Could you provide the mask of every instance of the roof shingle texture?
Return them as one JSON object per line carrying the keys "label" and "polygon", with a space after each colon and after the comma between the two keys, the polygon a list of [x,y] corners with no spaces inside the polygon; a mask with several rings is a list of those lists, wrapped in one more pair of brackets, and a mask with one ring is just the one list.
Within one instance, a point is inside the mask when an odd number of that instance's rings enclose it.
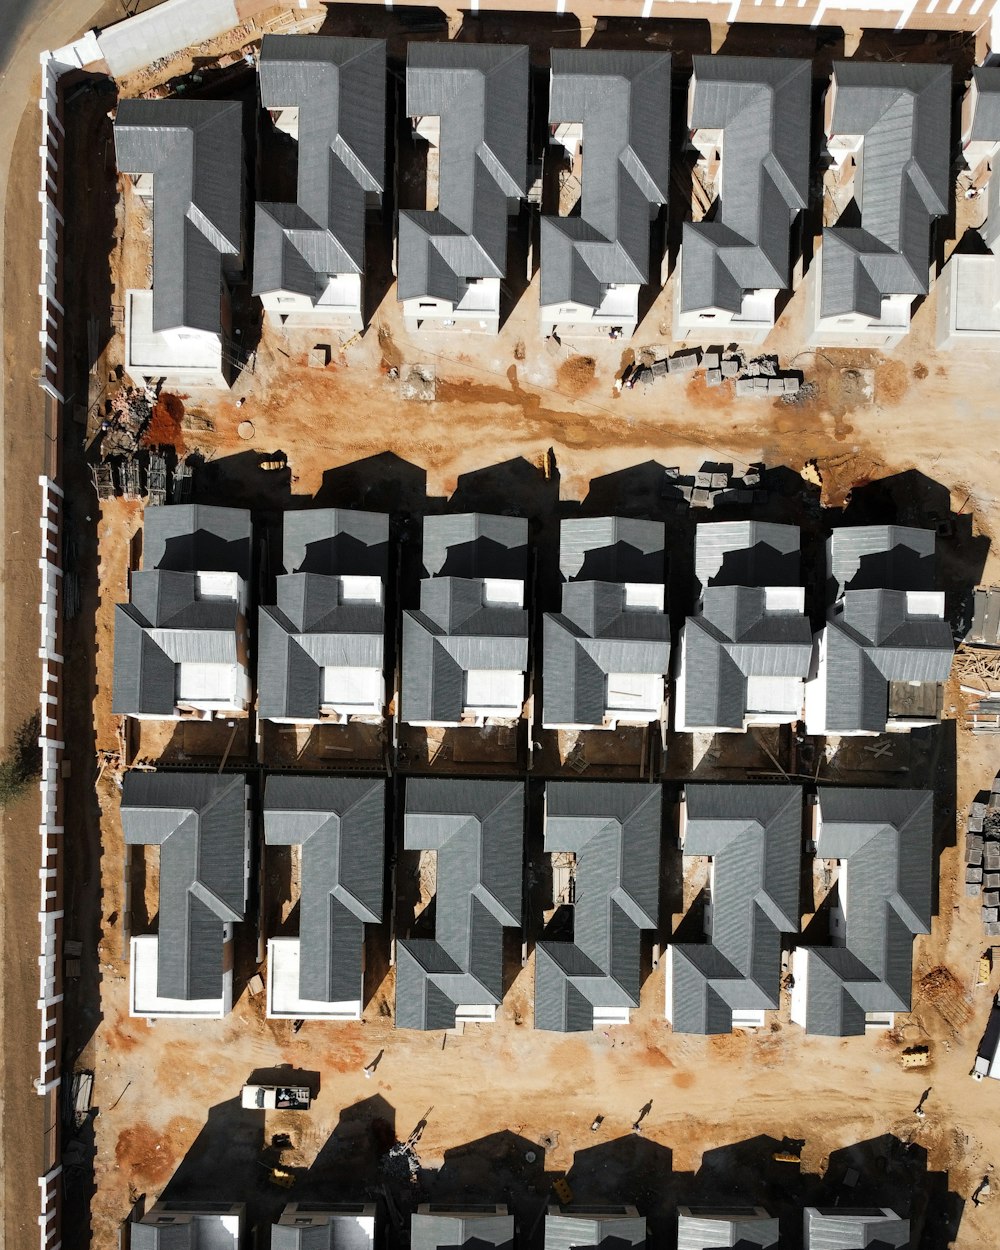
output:
{"label": "roof shingle texture", "polygon": [[669,158],[671,59],[667,52],[553,49],[551,56],[549,123],[581,123],[584,149],[580,213],[569,217],[543,215],[541,222],[541,305],[570,301],[591,308],[600,306],[606,284],[642,284],[649,281],[650,213],[667,202],[669,190]]}
{"label": "roof shingle texture", "polygon": [[550,782],[546,787],[545,851],[573,851],[576,856],[576,897],[573,941],[539,941],[536,946],[535,1027],[556,1031],[581,1031],[593,1028],[594,1008],[635,1007],[639,1004],[642,930],[656,928],[658,921],[662,794],[659,786],[616,782]]}
{"label": "roof shingle texture", "polygon": [[296,203],[257,203],[256,214],[253,291],[256,296],[279,290],[294,291],[319,301],[333,275],[364,273],[366,194],[383,191],[385,158],[385,41],[376,39],[271,34],[262,40],[258,78],[264,108],[298,107],[298,178]]}
{"label": "roof shingle texture", "polygon": [[125,99],[119,103],[113,127],[118,168],[124,174],[152,174],[155,209],[153,224],[153,331],[184,328],[221,334],[222,257],[241,255],[244,205],[243,133],[242,104],[233,101]]}
{"label": "roof shingle texture", "polygon": [[529,53],[526,46],[452,43],[411,43],[407,49],[406,112],[409,117],[440,117],[438,207],[433,211],[406,209],[399,211],[397,295],[400,300],[425,297],[458,302],[469,279],[505,277],[509,202],[525,195]]}
{"label": "roof shingle texture", "polygon": [[689,124],[691,129],[722,130],[721,186],[716,215],[709,221],[683,223],[681,286],[681,310],[687,312],[713,307],[739,313],[746,291],[761,289],[786,289],[790,283],[790,229],[796,215],[807,206],[810,166],[808,119],[811,99],[811,65],[808,61],[761,57],[695,56]]}

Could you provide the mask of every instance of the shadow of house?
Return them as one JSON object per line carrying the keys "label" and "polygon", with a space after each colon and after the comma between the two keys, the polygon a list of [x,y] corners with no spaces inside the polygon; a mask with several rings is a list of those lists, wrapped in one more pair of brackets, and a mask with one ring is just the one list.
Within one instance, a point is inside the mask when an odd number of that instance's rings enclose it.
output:
{"label": "shadow of house", "polygon": [[282,573],[308,573],[329,576],[385,576],[388,562],[389,540],[387,520],[384,514],[357,511],[353,509],[311,508],[306,511],[287,513],[283,519],[282,550]]}
{"label": "shadow of house", "polygon": [[800,584],[800,537],[798,527],[770,522],[746,521],[700,523],[695,533],[695,578],[700,589],[721,586],[796,586]]}
{"label": "shadow of house", "polygon": [[458,1208],[464,1204],[488,1201],[505,1202],[515,1218],[516,1239],[519,1246],[524,1246],[549,1191],[550,1179],[545,1170],[545,1150],[538,1143],[509,1130],[503,1130],[446,1151],[442,1165],[437,1171],[422,1171],[421,1180],[428,1200],[436,1206],[445,1204]]}
{"label": "shadow of house", "polygon": [[206,1122],[160,1196],[160,1202],[181,1202],[192,1205],[203,1203],[212,1204],[221,1200],[246,1202],[247,1227],[274,1222],[287,1200],[287,1191],[269,1184],[266,1163],[262,1166],[265,1149],[265,1111],[243,1108],[239,1096],[210,1107]]}
{"label": "shadow of house", "polygon": [[[634,1206],[647,1220],[647,1245],[674,1245],[675,1226],[672,1217],[672,1150],[639,1134],[631,1133],[576,1152],[566,1178],[573,1192],[574,1203],[582,1209],[597,1206]],[[564,1208],[571,1215],[574,1207]]]}
{"label": "shadow of house", "polygon": [[316,506],[339,508],[362,508],[396,515],[402,513],[421,515],[427,507],[427,471],[388,450],[377,455],[326,470],[313,502]]}
{"label": "shadow of house", "polygon": [[581,507],[581,514],[595,516],[604,514],[658,519],[663,515],[662,492],[665,476],[665,467],[656,461],[650,460],[645,462],[592,479],[586,496]]}
{"label": "shadow of house", "polygon": [[460,475],[449,503],[449,508],[456,511],[470,510],[527,516],[536,524],[559,508],[559,475],[557,470],[547,478],[543,469],[520,456],[509,460],[465,473]]}
{"label": "shadow of house", "polygon": [[306,1172],[299,1176],[293,1194],[296,1201],[305,1204],[312,1202],[357,1202],[376,1189],[386,1173],[383,1167],[386,1153],[396,1141],[396,1113],[394,1107],[379,1093],[344,1108],[340,1113],[338,1123]]}

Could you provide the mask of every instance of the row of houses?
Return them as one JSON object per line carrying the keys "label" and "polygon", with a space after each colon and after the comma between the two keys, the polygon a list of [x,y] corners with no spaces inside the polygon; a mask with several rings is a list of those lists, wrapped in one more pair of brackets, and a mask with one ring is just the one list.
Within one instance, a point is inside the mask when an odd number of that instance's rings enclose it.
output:
{"label": "row of houses", "polygon": [[[954,650],[942,592],[935,589],[935,531],[890,525],[834,529],[826,544],[826,621],[815,635],[806,609],[797,526],[747,520],[699,524],[694,539],[695,604],[673,647],[666,598],[666,529],[662,522],[614,517],[565,519],[560,525],[560,609],[543,615],[541,663],[529,684],[528,520],[472,513],[430,516],[423,521],[419,602],[403,608],[397,710],[401,722],[417,726],[479,727],[534,719],[534,697],[540,685],[540,725],[548,729],[612,730],[624,725],[669,724],[668,690],[673,672],[673,727],[679,731],[743,732],[751,726],[803,722],[808,733],[873,734],[937,723]],[[360,511],[320,509],[284,512],[276,601],[259,606],[253,637],[247,624],[253,529],[249,511],[200,505],[167,505],[144,510],[142,568],[131,574],[129,602],[116,608],[113,711],[154,720],[244,715],[253,704],[251,645],[256,657],[256,714],[277,723],[318,724],[382,719],[386,709],[386,590],[390,552],[388,516]]]}
{"label": "row of houses", "polygon": [[[245,1205],[220,1202],[209,1209],[162,1200],[129,1226],[132,1250],[240,1250],[248,1238]],[[373,1250],[381,1242],[377,1207],[374,1203],[336,1206],[289,1203],[269,1230],[271,1250]],[[408,1221],[411,1250],[513,1250],[518,1239],[514,1217],[505,1205],[472,1205],[467,1209],[427,1203],[419,1205]],[[905,1250],[910,1244],[910,1223],[888,1208],[807,1207],[802,1211],[803,1250]],[[646,1250],[647,1222],[632,1205],[576,1208],[549,1207],[544,1217],[544,1250]],[[760,1206],[677,1207],[675,1250],[718,1250],[725,1246],[762,1250],[780,1245],[779,1221]]]}
{"label": "row of houses", "polygon": [[[640,783],[570,781],[544,785],[543,850],[563,865],[553,872],[553,906],[565,904],[573,921],[571,938],[549,928],[535,944],[534,1027],[562,1033],[628,1023],[641,998],[645,945],[659,929],[664,836],[709,863],[708,883],[687,918],[703,918],[700,934],[667,944],[665,1014],[676,1032],[708,1035],[761,1026],[779,1005],[783,976],[790,974],[791,1018],[810,1034],[845,1036],[892,1025],[894,1014],[910,1010],[913,935],[929,932],[932,905],[933,797],[931,791],[821,788],[807,798],[798,785],[688,783],[681,794],[676,832],[660,786]],[[406,779],[400,819],[399,849],[435,853],[433,931],[422,923],[392,940],[396,969],[395,1027],[445,1031],[469,1021],[492,1023],[507,988],[515,943],[524,958],[527,792],[523,781],[438,777]],[[131,936],[130,1009],[133,1016],[222,1017],[232,1008],[235,926],[246,918],[251,882],[251,791],[243,774],[131,770],[124,777],[120,816],[126,845],[159,848],[158,932]],[[293,847],[298,858],[298,936],[270,936],[267,945],[267,1015],[279,1018],[326,1020],[358,1019],[364,1008],[365,928],[386,921],[386,784],[381,778],[282,774],[267,776],[261,795],[265,848]],[[825,905],[826,934],[799,945],[802,851],[823,860],[835,885]]]}
{"label": "row of houses", "polygon": [[[641,290],[661,285],[664,254],[651,226],[667,203],[670,180],[671,54],[647,51],[552,50],[548,89],[548,142],[541,162],[529,160],[529,50],[525,46],[420,42],[408,46],[402,106],[425,158],[426,206],[399,209],[395,248],[396,293],[408,328],[497,332],[508,265],[508,223],[528,198],[537,204],[549,169],[568,166],[580,185],[577,204],[540,217],[540,332],[631,334],[638,322]],[[912,308],[930,291],[933,227],[950,205],[952,74],[951,67],[836,61],[825,103],[826,149],[836,172],[843,214],[816,239],[817,254],[806,277],[811,344],[893,346],[908,330]],[[673,338],[698,342],[763,341],[802,275],[798,235],[810,195],[812,63],[781,58],[696,56],[688,97],[688,131],[712,204],[699,221],[685,221],[675,281]],[[259,58],[259,98],[277,128],[297,141],[297,200],[255,205],[252,290],[275,323],[329,330],[364,327],[366,213],[381,206],[386,192],[386,46],[381,40],[267,34]],[[228,385],[241,358],[232,328],[231,289],[246,271],[245,119],[239,102],[175,99],[124,99],[117,109],[114,132],[118,168],[154,208],[152,288],[126,292],[126,370],[133,378],[182,386]],[[1000,345],[1000,282],[993,253],[957,256],[946,268],[937,337],[942,345]],[[977,69],[963,107],[962,142],[965,160],[976,169],[993,159],[1000,144],[1000,69]],[[992,179],[984,243],[991,250],[1000,221]]]}

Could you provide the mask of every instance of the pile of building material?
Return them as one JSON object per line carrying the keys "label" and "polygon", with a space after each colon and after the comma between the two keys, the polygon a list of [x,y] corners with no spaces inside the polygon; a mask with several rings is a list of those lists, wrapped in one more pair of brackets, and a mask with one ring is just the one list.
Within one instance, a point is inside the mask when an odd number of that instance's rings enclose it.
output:
{"label": "pile of building material", "polygon": [[660,359],[653,359],[654,349],[645,349],[634,364],[626,368],[622,376],[616,383],[616,390],[631,389],[638,383],[646,388],[662,377],[674,374],[690,374],[700,367],[705,369],[705,382],[708,387],[720,386],[725,382],[734,382],[736,397],[773,396],[793,396],[802,388],[801,374],[796,371],[782,371],[777,356],[760,356],[748,361],[741,352],[713,349],[703,353],[700,348],[691,348]]}
{"label": "pile of building material", "polygon": [[967,822],[966,845],[966,894],[972,898],[982,892],[982,918],[987,936],[1000,936],[1000,776],[993,781],[991,791],[986,799],[978,798],[971,804]]}
{"label": "pile of building material", "polygon": [[751,464],[743,474],[734,473],[733,466],[706,462],[697,473],[682,476],[679,468],[673,467],[665,469],[661,496],[680,510],[690,507],[702,507],[710,509],[729,506],[751,506],[766,503],[768,491],[760,486],[764,469],[763,463]]}
{"label": "pile of building material", "polygon": [[972,733],[1000,733],[1000,650],[971,646],[966,643],[957,651],[954,662],[954,672],[959,676],[961,692],[971,697],[965,713],[965,725]]}
{"label": "pile of building material", "polygon": [[616,381],[616,390],[632,389],[638,384],[647,387],[652,385],[654,381],[672,374],[690,374],[697,370],[701,362],[701,350],[696,348],[676,352],[671,356],[655,359],[655,349],[645,349],[641,351],[635,363],[626,367],[621,378]]}

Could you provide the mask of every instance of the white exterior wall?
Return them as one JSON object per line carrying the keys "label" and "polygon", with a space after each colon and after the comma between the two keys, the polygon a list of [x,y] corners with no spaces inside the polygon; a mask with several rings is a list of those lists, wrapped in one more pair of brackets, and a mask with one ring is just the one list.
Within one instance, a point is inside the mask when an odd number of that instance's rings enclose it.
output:
{"label": "white exterior wall", "polygon": [[[266,993],[266,1013],[268,1018],[310,1019],[321,1020],[357,1020],[361,1018],[362,1004],[360,999],[331,1002],[304,999],[299,996],[299,977],[301,944],[299,938],[271,938],[268,942],[268,971]],[[359,987],[363,973],[363,967],[359,972]]]}

